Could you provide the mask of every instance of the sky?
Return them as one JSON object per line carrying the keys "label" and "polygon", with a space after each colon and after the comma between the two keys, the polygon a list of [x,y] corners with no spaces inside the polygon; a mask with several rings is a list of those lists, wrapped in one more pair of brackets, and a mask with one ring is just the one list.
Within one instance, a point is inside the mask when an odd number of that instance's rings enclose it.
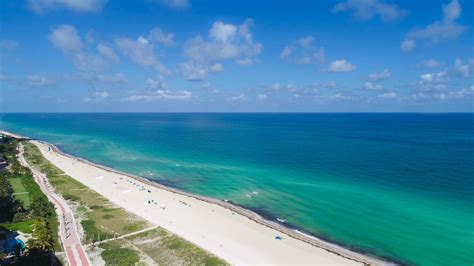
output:
{"label": "sky", "polygon": [[418,1],[368,0],[305,1],[237,0],[217,1],[203,0],[1,0],[0,5],[0,112],[474,112],[474,85],[473,0],[422,0]]}

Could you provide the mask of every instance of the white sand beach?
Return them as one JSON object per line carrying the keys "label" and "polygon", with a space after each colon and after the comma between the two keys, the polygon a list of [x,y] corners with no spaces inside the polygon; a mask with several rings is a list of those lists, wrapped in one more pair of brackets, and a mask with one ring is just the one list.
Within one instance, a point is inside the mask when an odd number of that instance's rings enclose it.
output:
{"label": "white sand beach", "polygon": [[[32,141],[40,150],[45,157],[68,175],[94,190],[116,204],[156,225],[160,226],[176,234],[233,264],[303,264],[336,265],[371,264],[383,264],[384,262],[299,233],[264,220],[254,213],[224,202],[220,203],[215,200],[197,197],[169,189],[160,185],[154,185],[144,180],[139,180],[130,176],[88,162],[50,149],[48,144],[36,141]],[[275,236],[280,236],[282,240],[277,240]]]}

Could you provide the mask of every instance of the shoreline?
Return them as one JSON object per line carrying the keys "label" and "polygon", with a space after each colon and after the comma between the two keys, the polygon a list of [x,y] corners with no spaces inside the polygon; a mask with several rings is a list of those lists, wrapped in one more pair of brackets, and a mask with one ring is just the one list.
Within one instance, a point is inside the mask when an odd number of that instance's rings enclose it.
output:
{"label": "shoreline", "polygon": [[[359,252],[344,246],[301,231],[299,228],[292,228],[267,219],[263,217],[254,211],[240,206],[233,203],[190,193],[171,187],[162,184],[146,178],[132,174],[123,172],[116,169],[95,163],[80,157],[68,154],[60,150],[56,145],[40,140],[33,140],[33,144],[37,146],[44,155],[43,150],[35,143],[35,141],[52,149],[56,153],[68,158],[105,171],[114,174],[127,177],[155,188],[186,197],[192,198],[198,201],[221,207],[232,212],[234,212],[248,219],[257,224],[276,231],[284,235],[293,239],[323,250],[356,263],[367,265],[391,265],[396,263],[383,258],[377,257],[373,255]],[[2,130],[0,133],[14,137],[28,140],[32,139]],[[209,251],[215,254],[213,250]]]}

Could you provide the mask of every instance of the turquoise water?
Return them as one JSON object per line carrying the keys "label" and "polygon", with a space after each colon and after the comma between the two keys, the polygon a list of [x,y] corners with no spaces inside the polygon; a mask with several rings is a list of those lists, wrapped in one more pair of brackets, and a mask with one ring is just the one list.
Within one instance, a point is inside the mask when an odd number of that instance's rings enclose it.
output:
{"label": "turquoise water", "polygon": [[433,265],[473,265],[474,258],[474,114],[468,114],[44,114],[2,114],[1,128],[57,144],[63,151],[127,172],[140,175],[189,192],[228,200],[256,211],[271,219],[284,218],[287,224],[301,230],[364,252],[368,252],[406,264]]}

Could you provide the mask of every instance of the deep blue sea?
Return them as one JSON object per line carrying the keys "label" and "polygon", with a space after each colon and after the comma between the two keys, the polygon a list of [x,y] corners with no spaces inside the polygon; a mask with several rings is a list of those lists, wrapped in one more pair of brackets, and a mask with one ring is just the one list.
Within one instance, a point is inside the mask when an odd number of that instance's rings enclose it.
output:
{"label": "deep blue sea", "polygon": [[403,263],[425,265],[474,265],[474,114],[213,114],[120,113],[114,114],[2,114],[0,128],[56,144],[66,152],[126,172],[139,175],[188,192],[228,200],[261,213],[270,219],[283,218],[288,225],[357,250],[371,253]]}

